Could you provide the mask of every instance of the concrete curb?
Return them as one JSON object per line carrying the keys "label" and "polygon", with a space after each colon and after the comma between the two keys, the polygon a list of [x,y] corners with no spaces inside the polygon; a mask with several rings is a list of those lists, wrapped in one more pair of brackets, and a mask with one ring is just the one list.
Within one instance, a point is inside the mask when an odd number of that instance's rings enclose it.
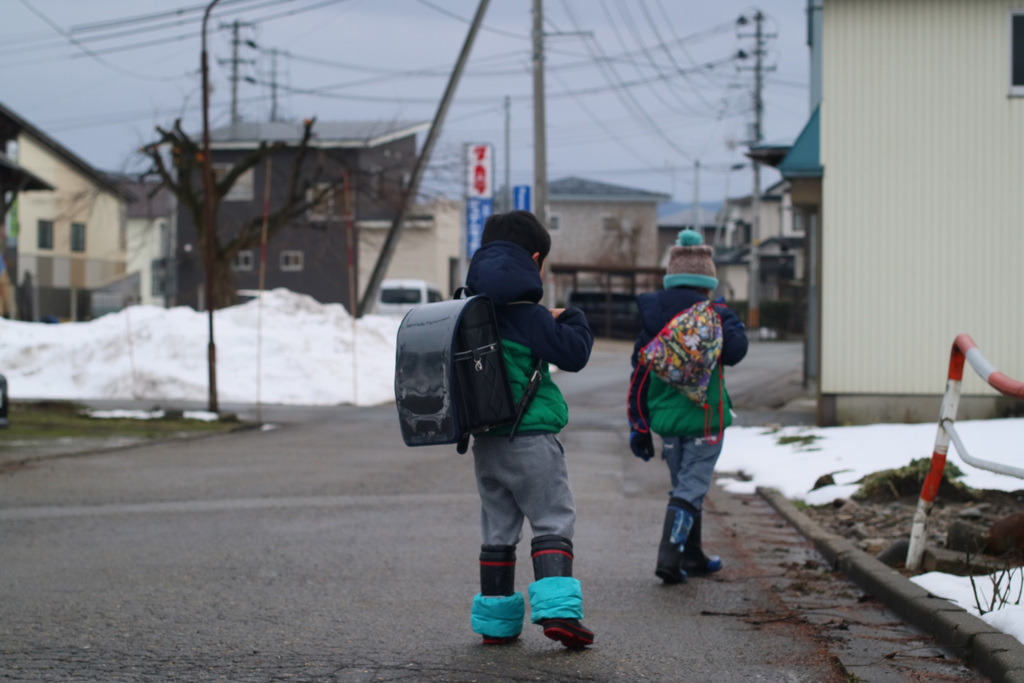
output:
{"label": "concrete curb", "polygon": [[866,592],[880,600],[890,609],[916,628],[935,637],[941,646],[952,651],[970,666],[997,683],[1024,683],[1024,643],[1000,631],[951,602],[933,595],[884,563],[861,550],[845,538],[829,533],[801,512],[776,489],[758,487],[757,492],[813,544],[831,565],[843,573]]}

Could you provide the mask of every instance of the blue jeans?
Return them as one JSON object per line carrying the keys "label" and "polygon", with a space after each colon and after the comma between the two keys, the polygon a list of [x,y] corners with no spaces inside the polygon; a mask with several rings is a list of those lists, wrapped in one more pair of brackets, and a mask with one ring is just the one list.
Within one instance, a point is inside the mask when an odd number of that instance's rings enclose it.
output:
{"label": "blue jeans", "polygon": [[698,512],[702,509],[703,501],[710,487],[714,469],[722,449],[723,441],[721,437],[716,444],[710,444],[702,437],[663,437],[662,457],[668,464],[672,487],[670,496],[680,498],[692,504]]}

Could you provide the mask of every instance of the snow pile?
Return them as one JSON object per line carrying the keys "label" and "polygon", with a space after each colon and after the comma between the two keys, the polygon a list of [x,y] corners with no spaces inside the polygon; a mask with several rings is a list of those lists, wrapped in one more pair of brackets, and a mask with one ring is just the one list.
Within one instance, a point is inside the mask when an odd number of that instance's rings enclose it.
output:
{"label": "snow pile", "polygon": [[[341,304],[321,304],[311,297],[278,288],[244,304],[217,311],[214,316],[218,398],[223,402],[323,405],[347,404],[372,405],[393,400],[395,341],[400,321],[399,317],[367,316],[355,322]],[[11,399],[116,399],[205,401],[208,396],[208,314],[184,306],[171,309],[136,306],[89,322],[52,325],[0,320],[0,372],[7,377]]]}
{"label": "snow pile", "polygon": [[[726,476],[717,480],[726,490],[736,493],[753,493],[757,486],[776,488],[789,499],[798,499],[813,505],[829,503],[838,498],[849,498],[859,487],[858,483],[864,476],[884,470],[902,467],[917,459],[931,458],[938,422],[917,424],[881,424],[845,427],[785,427],[777,430],[760,427],[730,427],[725,434],[722,453],[715,470],[721,473],[743,472],[752,478],[748,481]],[[1021,467],[1020,445],[1024,432],[1024,418],[956,421],[956,428],[970,455],[989,462]],[[963,483],[973,488],[1013,491],[1024,487],[1020,479],[965,465],[951,444],[949,459],[964,472]],[[814,489],[818,477],[832,474],[835,484]]]}

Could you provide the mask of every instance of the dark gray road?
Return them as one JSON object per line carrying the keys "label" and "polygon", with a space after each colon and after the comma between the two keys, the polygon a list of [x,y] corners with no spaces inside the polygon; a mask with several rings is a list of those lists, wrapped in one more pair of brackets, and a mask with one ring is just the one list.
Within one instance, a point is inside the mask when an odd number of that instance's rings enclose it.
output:
{"label": "dark gray road", "polygon": [[[820,564],[810,545],[758,498],[712,493],[707,513],[706,544],[723,557],[727,569],[711,578],[665,588],[653,575],[654,553],[664,509],[667,477],[660,462],[643,463],[628,453],[622,409],[629,366],[619,346],[601,344],[585,373],[558,377],[571,406],[572,427],[563,434],[578,508],[576,573],[583,583],[586,623],[597,632],[597,645],[583,652],[567,652],[529,625],[514,646],[484,648],[469,627],[468,607],[477,588],[478,506],[470,459],[447,447],[408,449],[401,443],[393,408],[265,409],[280,428],[33,463],[0,475],[0,679],[15,681],[849,681],[981,680]],[[525,591],[532,575],[525,543],[520,549],[519,589]],[[745,381],[738,369],[729,378],[739,388]]]}

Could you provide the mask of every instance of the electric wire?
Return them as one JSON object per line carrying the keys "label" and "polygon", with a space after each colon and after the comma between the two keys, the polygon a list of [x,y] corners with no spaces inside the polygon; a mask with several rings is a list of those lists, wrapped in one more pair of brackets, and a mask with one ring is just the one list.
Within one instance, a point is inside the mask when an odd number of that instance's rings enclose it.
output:
{"label": "electric wire", "polygon": [[[629,90],[621,87],[621,78],[613,67],[608,65],[607,70],[603,68],[599,69],[602,75],[612,88],[616,97],[627,110],[632,112],[649,127],[652,133],[659,137],[670,147],[685,158],[690,160],[694,157],[687,151],[683,149],[663,131]],[[580,23],[576,18],[568,1],[561,0],[566,12],[577,31],[581,32]],[[590,51],[592,43],[594,49],[603,56],[604,52],[597,40],[584,41]],[[601,65],[599,61],[595,59],[595,63]]]}
{"label": "electric wire", "polygon": [[[33,6],[30,0],[22,0],[22,3],[34,14],[41,19],[55,31],[67,39],[73,45],[81,50],[85,54],[104,66],[117,72],[130,77],[146,80],[153,80],[156,78],[152,75],[140,74],[135,72],[121,67],[105,60],[66,32],[46,15]],[[177,80],[173,78],[158,78],[155,80]]]}
{"label": "electric wire", "polygon": [[[436,4],[427,0],[416,0],[421,4],[440,13],[460,21],[467,24],[472,24],[472,19],[464,17],[439,6]],[[482,24],[480,30],[489,32],[507,37],[529,41],[531,36],[520,34],[516,34],[491,27],[486,24]]]}
{"label": "electric wire", "polygon": [[[644,45],[642,40],[638,35],[631,16],[623,5],[619,4],[619,11],[622,18],[648,64],[653,67],[658,74],[664,76],[663,72]],[[614,35],[624,50],[628,49],[618,27],[619,22],[613,17],[605,1],[600,0],[601,6],[613,30]],[[658,89],[652,87],[648,89],[657,100],[670,110],[675,109],[661,95]],[[686,108],[688,113],[692,114],[696,113],[692,106],[677,95],[677,100]],[[634,67],[638,74],[642,73],[641,65],[637,63]]]}
{"label": "electric wire", "polygon": [[658,40],[659,46],[665,54],[677,72],[684,76],[685,80],[690,86],[692,91],[704,105],[710,109],[714,109],[710,102],[706,100],[701,92],[690,79],[688,74],[680,65],[662,37],[658,27],[651,14],[648,6],[646,0],[640,0],[640,7],[652,31]]}

